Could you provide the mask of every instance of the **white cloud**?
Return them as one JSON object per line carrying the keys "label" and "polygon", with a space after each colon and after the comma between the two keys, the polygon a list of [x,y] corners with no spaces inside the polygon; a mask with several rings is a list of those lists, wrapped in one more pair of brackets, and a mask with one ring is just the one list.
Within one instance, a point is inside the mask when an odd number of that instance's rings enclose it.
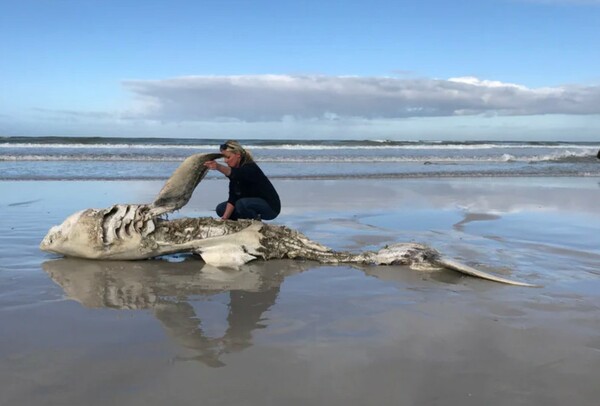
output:
{"label": "white cloud", "polygon": [[460,77],[456,78],[451,78],[447,80],[452,82],[468,84],[476,86],[489,87],[493,88],[510,87],[521,90],[528,90],[526,87],[521,85],[496,81],[485,80],[481,80],[475,77]]}
{"label": "white cloud", "polygon": [[403,79],[384,77],[353,77],[290,75],[249,75],[245,76],[194,76],[157,80],[131,80],[123,82],[125,86],[136,95],[138,104],[127,117],[166,121],[213,121],[217,120],[255,122],[279,121],[285,118],[329,120],[349,117],[365,119],[391,119],[413,117],[443,117],[473,115],[511,115],[515,116],[549,114],[581,115],[600,114],[600,86],[580,86],[570,85],[547,88],[530,88],[517,84],[486,80],[471,77],[443,79]]}

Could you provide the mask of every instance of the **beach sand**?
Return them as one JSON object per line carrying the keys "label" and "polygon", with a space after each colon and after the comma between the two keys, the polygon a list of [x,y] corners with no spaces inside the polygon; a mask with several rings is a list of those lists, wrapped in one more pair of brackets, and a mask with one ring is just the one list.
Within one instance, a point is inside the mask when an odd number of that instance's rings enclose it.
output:
{"label": "beach sand", "polygon": [[[596,178],[485,178],[476,179],[364,180],[276,180],[285,209],[275,222],[297,228],[315,240],[337,249],[375,249],[392,242],[419,241],[480,269],[542,287],[520,288],[466,277],[450,271],[425,272],[397,266],[383,267],[326,266],[300,261],[254,262],[237,271],[210,268],[197,258],[183,255],[157,261],[105,262],[61,258],[39,251],[38,244],[49,228],[79,209],[152,201],[162,182],[0,182],[0,383],[0,405],[369,405],[598,405],[600,397],[600,181]],[[191,202],[176,216],[208,216],[226,193],[225,180],[206,180],[198,187]]]}

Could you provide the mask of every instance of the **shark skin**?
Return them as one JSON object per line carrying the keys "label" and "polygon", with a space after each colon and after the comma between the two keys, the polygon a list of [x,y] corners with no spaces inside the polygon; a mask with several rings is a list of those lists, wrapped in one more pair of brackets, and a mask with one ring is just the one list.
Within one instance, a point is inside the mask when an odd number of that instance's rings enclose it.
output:
{"label": "shark skin", "polygon": [[101,260],[140,260],[178,253],[194,253],[200,255],[205,262],[214,267],[237,268],[253,260],[288,259],[311,260],[326,264],[395,265],[405,265],[415,269],[449,269],[479,278],[517,286],[535,286],[527,283],[515,281],[481,271],[441,255],[438,251],[423,244],[409,243],[399,243],[387,246],[378,251],[366,251],[358,253],[336,251],[311,240],[301,233],[288,227],[251,220],[232,221],[209,218],[184,218],[169,220],[162,215],[179,209],[188,203],[195,188],[208,172],[204,162],[218,158],[221,154],[197,154],[189,157],[181,164],[166,183],[152,204],[117,204],[105,209],[88,209],[72,214],[60,225],[51,228],[40,244],[40,250],[71,257]]}

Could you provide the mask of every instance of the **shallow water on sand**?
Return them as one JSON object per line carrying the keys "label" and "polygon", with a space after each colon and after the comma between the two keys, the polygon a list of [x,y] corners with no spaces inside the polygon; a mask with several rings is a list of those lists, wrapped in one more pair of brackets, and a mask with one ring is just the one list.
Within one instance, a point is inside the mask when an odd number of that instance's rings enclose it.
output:
{"label": "shallow water on sand", "polygon": [[[150,202],[162,185],[158,182],[0,182],[0,324],[0,360],[0,404],[158,405],[163,403],[220,405],[393,404],[430,405],[596,404],[600,391],[595,384],[600,361],[600,215],[597,210],[600,192],[597,179],[544,179],[345,181],[278,181],[285,209],[276,222],[298,228],[316,240],[338,249],[376,249],[388,243],[413,240],[426,243],[459,260],[514,279],[539,284],[541,288],[517,288],[466,277],[447,271],[425,273],[402,267],[322,266],[311,262],[289,261],[252,262],[238,271],[211,269],[195,257],[179,256],[167,260],[107,262],[66,259],[40,252],[37,246],[48,228],[76,210],[122,202]],[[177,216],[208,215],[225,194],[225,182],[203,181],[189,205]]]}

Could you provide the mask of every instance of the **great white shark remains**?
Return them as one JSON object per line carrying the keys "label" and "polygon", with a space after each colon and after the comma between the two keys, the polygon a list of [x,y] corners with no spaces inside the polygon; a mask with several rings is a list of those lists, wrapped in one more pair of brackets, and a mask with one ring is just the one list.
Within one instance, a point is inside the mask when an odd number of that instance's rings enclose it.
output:
{"label": "great white shark remains", "polygon": [[105,209],[88,209],[72,214],[61,225],[52,227],[39,246],[44,251],[75,257],[102,260],[139,260],[177,253],[189,252],[200,255],[207,264],[217,267],[235,268],[255,259],[304,259],[329,264],[339,263],[385,265],[406,265],[414,269],[448,269],[484,279],[519,286],[535,286],[481,271],[446,257],[427,245],[412,243],[399,243],[387,246],[377,252],[367,251],[357,253],[336,251],[311,240],[301,233],[285,226],[270,224],[252,220],[224,221],[211,218],[184,218],[169,220],[163,215],[182,208],[189,201],[195,188],[208,172],[204,162],[220,158],[222,154],[195,154],[183,161],[166,183],[152,204],[117,204]]}

